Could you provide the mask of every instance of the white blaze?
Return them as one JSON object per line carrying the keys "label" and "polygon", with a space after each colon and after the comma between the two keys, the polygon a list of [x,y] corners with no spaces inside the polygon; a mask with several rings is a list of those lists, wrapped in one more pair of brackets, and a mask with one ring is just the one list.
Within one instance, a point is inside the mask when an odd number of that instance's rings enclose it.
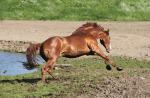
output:
{"label": "white blaze", "polygon": [[112,51],[112,48],[110,43],[110,51]]}

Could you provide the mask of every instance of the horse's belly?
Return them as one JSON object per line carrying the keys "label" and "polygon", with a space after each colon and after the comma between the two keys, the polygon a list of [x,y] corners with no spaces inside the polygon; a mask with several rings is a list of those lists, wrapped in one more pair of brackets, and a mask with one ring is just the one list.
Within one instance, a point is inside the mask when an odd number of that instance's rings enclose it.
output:
{"label": "horse's belly", "polygon": [[88,54],[90,51],[90,49],[88,48],[84,49],[82,48],[70,49],[72,48],[68,49],[67,49],[61,53],[61,56],[70,56],[71,57],[84,55]]}

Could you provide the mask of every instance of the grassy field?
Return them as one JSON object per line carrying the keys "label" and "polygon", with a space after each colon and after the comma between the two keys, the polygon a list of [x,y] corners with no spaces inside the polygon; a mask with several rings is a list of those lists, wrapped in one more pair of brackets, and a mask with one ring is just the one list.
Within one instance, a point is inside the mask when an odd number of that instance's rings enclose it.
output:
{"label": "grassy field", "polygon": [[78,96],[82,94],[89,94],[91,90],[91,86],[94,85],[98,85],[103,86],[104,79],[102,78],[107,77],[117,77],[131,75],[137,75],[142,74],[149,73],[150,66],[150,62],[143,61],[139,61],[135,59],[129,59],[122,57],[109,57],[120,66],[124,68],[124,70],[122,71],[118,71],[114,68],[113,67],[111,71],[107,71],[106,68],[105,64],[103,62],[102,58],[98,57],[81,58],[71,59],[64,58],[60,57],[57,63],[60,64],[71,64],[74,66],[68,67],[61,67],[61,69],[55,70],[53,70],[53,72],[58,78],[58,80],[53,80],[49,74],[46,75],[46,81],[48,81],[44,84],[41,83],[41,73],[40,68],[43,66],[39,66],[39,71],[33,73],[21,75],[11,76],[0,76],[0,97],[5,98],[5,97],[14,98],[23,98],[48,97],[66,97],[66,96],[70,97],[74,97]]}
{"label": "grassy field", "polygon": [[76,21],[150,21],[150,12],[149,14],[150,8],[150,1],[148,0],[0,0],[0,19],[3,20],[47,20]]}

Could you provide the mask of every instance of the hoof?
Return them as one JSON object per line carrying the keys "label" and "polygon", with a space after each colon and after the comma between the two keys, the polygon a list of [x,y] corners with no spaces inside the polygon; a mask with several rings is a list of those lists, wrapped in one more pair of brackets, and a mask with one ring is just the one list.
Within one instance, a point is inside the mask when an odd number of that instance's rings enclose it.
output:
{"label": "hoof", "polygon": [[117,67],[117,68],[118,71],[122,71],[124,69],[120,68]]}
{"label": "hoof", "polygon": [[111,70],[111,69],[110,65],[107,65],[106,68],[107,70]]}

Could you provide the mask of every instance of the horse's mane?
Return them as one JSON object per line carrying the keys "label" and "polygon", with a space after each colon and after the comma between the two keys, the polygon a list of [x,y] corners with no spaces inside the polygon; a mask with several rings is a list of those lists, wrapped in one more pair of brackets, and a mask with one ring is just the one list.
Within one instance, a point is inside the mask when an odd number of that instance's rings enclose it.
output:
{"label": "horse's mane", "polygon": [[86,30],[90,28],[98,28],[102,30],[103,32],[104,30],[105,29],[96,23],[94,22],[87,22],[87,23],[82,25],[82,26],[75,30],[77,31],[73,32],[73,34],[77,32],[78,31]]}

